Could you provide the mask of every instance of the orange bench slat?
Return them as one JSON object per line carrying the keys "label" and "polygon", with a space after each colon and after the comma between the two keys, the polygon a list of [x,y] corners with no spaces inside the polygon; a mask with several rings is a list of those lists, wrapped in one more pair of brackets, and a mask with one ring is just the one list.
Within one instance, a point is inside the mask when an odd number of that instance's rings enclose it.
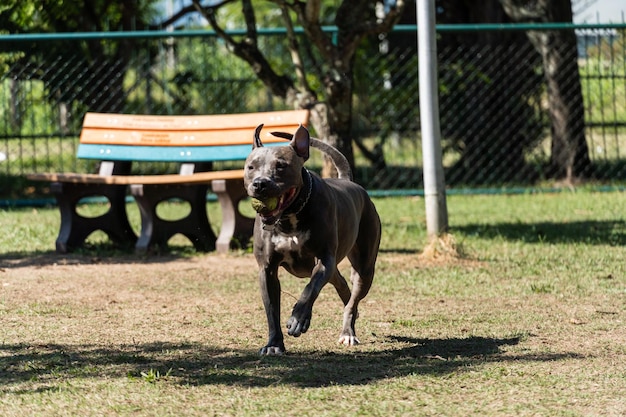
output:
{"label": "orange bench slat", "polygon": [[[208,130],[186,130],[182,131],[153,129],[121,129],[105,128],[83,127],[80,138],[80,143],[87,144],[130,145],[155,146],[220,146],[252,144],[255,126],[216,130],[212,129]],[[262,139],[265,143],[284,142],[284,139],[270,135],[270,131],[281,131],[293,133],[299,124],[265,126],[262,132]]]}
{"label": "orange bench slat", "polygon": [[147,115],[139,115],[87,112],[82,127],[109,129],[166,130],[182,131],[189,130],[213,130],[251,128],[253,129],[261,123],[268,127],[295,125],[301,124],[306,125],[308,121],[309,110],[288,110],[284,111],[261,112],[217,115],[194,115],[190,116],[182,115],[169,116]]}

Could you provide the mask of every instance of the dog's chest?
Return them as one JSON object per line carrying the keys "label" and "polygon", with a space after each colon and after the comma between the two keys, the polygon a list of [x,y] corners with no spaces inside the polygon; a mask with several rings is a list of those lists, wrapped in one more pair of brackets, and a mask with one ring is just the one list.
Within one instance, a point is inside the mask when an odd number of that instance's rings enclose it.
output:
{"label": "dog's chest", "polygon": [[275,251],[281,253],[286,256],[292,254],[301,254],[304,245],[310,236],[310,231],[303,231],[288,235],[279,233],[274,234],[271,238]]}
{"label": "dog's chest", "polygon": [[308,276],[313,266],[311,257],[306,254],[305,244],[310,237],[310,232],[306,231],[288,235],[284,234],[276,234],[272,236],[273,249],[275,253],[279,254],[282,258],[281,265],[287,269],[292,274],[296,276],[303,277]]}

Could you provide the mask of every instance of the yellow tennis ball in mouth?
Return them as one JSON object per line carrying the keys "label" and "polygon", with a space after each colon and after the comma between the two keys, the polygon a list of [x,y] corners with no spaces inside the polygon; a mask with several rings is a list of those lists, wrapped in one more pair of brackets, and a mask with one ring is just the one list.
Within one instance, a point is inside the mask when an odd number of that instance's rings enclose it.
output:
{"label": "yellow tennis ball in mouth", "polygon": [[278,205],[278,198],[274,197],[271,197],[263,201],[255,198],[251,198],[251,204],[254,210],[259,213],[266,212],[270,212],[276,209]]}
{"label": "yellow tennis ball in mouth", "polygon": [[269,211],[272,211],[276,209],[278,205],[278,198],[275,197],[271,197],[264,202],[265,204],[265,205]]}
{"label": "yellow tennis ball in mouth", "polygon": [[265,205],[261,200],[254,198],[251,199],[251,204],[253,208],[256,212],[260,212],[264,210],[265,209]]}

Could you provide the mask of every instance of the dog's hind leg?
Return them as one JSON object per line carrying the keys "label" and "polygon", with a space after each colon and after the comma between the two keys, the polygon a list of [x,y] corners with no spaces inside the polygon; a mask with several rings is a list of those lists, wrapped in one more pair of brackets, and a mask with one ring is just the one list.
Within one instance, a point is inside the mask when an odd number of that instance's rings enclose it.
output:
{"label": "dog's hind leg", "polygon": [[358,317],[358,304],[368,293],[373,277],[373,268],[369,271],[362,271],[367,275],[363,275],[354,268],[351,268],[351,274],[352,288],[351,297],[344,307],[343,320],[343,326],[338,343],[348,346],[352,346],[360,343],[356,335],[355,324]]}
{"label": "dog's hind leg", "polygon": [[[348,346],[356,345],[360,342],[356,336],[355,325],[358,315],[358,304],[368,293],[373,282],[375,267],[380,241],[380,222],[377,215],[371,215],[360,222],[360,232],[355,245],[348,256],[348,258],[352,266],[351,271],[351,280],[352,286],[351,297],[344,307],[343,322],[343,326],[338,343]],[[372,205],[373,213],[375,214],[375,210]]]}

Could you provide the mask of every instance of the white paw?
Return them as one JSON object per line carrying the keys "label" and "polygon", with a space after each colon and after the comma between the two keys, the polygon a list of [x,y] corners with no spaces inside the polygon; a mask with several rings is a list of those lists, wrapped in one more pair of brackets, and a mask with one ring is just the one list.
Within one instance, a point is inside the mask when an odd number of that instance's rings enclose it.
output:
{"label": "white paw", "polygon": [[352,346],[356,345],[360,343],[356,336],[348,336],[344,335],[339,338],[338,343],[347,346]]}

